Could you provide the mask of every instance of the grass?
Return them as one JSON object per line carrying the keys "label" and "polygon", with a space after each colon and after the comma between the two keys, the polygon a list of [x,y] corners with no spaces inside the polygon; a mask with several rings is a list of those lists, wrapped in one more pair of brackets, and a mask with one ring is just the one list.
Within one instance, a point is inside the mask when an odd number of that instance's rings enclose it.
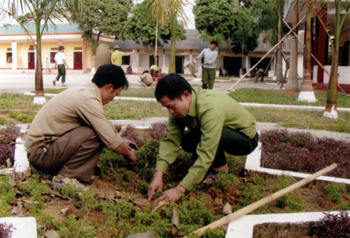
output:
{"label": "grass", "polygon": [[[339,119],[322,118],[323,112],[312,111],[284,110],[261,108],[247,108],[255,117],[260,122],[269,122],[280,123],[284,126],[305,129],[311,129],[332,131],[350,133],[350,113],[346,112],[338,112]],[[309,104],[303,103],[297,101],[297,93],[280,90],[248,89],[240,89],[228,94],[240,102],[273,103],[293,105],[303,105],[324,106],[326,99],[326,92],[322,91],[315,91],[318,102]],[[137,120],[146,117],[168,117],[167,111],[157,102],[144,102],[116,100],[104,106],[105,111],[110,120],[129,119],[133,119]],[[33,97],[16,94],[4,93],[0,95],[0,109],[4,115],[0,118],[0,124],[5,124],[11,121],[15,123],[30,123],[33,117],[42,106],[32,104]],[[154,88],[130,88],[122,92],[121,96],[130,96],[153,97]],[[350,108],[350,98],[344,95],[338,93],[338,107]],[[17,112],[13,112],[11,117],[9,114],[10,110],[22,112],[22,114],[14,116]],[[53,89],[57,91],[64,89]]]}
{"label": "grass", "polygon": [[[126,97],[136,97],[151,98],[155,98],[154,93],[155,88],[129,88],[126,90],[122,91],[121,95],[119,96]],[[45,88],[44,93],[49,94],[58,94],[67,89],[68,88],[61,88],[57,89],[46,89]],[[30,91],[33,93],[36,91]]]}
{"label": "grass", "polygon": [[[243,88],[229,93],[229,96],[233,97],[236,101],[248,103],[248,102],[253,103],[277,104],[288,105],[300,105],[321,106],[325,106],[327,97],[327,91],[315,91],[315,96],[317,101],[313,103],[303,102],[297,100],[299,93],[293,91],[293,92],[285,90],[277,90],[269,89],[271,90],[261,89],[251,89]],[[350,108],[350,97],[342,94],[338,93],[338,97],[337,106],[339,107]]]}

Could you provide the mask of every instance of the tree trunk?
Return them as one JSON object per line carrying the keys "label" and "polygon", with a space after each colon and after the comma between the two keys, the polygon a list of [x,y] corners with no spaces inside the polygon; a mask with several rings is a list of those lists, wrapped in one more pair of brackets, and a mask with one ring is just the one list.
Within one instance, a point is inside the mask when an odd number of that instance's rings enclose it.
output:
{"label": "tree trunk", "polygon": [[[290,66],[289,75],[287,85],[287,89],[299,92],[298,73],[298,41],[297,37],[293,34],[291,37],[291,49]],[[294,7],[293,26],[294,26],[298,23],[299,19],[298,12],[298,0],[297,0]],[[298,34],[298,28],[296,28],[294,33]]]}
{"label": "tree trunk", "polygon": [[41,55],[41,44],[40,25],[40,19],[39,22],[36,22],[36,34],[37,42],[35,46],[36,52],[36,56],[35,75],[35,97],[44,97],[43,84],[42,66]]}
{"label": "tree trunk", "polygon": [[339,47],[340,25],[340,14],[341,0],[335,0],[336,15],[334,31],[334,47],[332,55],[332,61],[330,75],[330,79],[328,85],[327,98],[327,102],[325,110],[323,117],[338,118],[337,109],[337,97],[338,75],[338,69],[339,51]]}
{"label": "tree trunk", "polygon": [[235,0],[234,3],[234,12],[237,12],[240,2],[240,0]]}
{"label": "tree trunk", "polygon": [[175,67],[175,35],[176,17],[176,13],[172,13],[171,18],[171,46],[170,53],[171,53],[170,57],[169,68],[168,73],[174,73],[176,72]]}
{"label": "tree trunk", "polygon": [[[282,70],[282,54],[280,50],[278,50],[277,55],[277,61],[276,76],[276,80],[278,83],[282,82],[283,77]],[[279,12],[278,29],[278,41],[279,43],[282,38],[282,14],[280,9],[279,7]],[[281,51],[282,49],[282,44],[280,47]]]}
{"label": "tree trunk", "polygon": [[158,37],[158,20],[156,20],[156,30],[155,43],[155,47],[154,60],[154,64],[157,65],[158,65],[157,52],[158,43],[157,45]]}
{"label": "tree trunk", "polygon": [[316,100],[313,89],[312,84],[312,77],[311,79],[312,71],[311,49],[311,23],[312,11],[310,7],[309,6],[307,11],[306,30],[306,34],[305,55],[305,62],[303,80],[301,87],[301,90],[299,94],[298,100],[301,101],[315,102]]}

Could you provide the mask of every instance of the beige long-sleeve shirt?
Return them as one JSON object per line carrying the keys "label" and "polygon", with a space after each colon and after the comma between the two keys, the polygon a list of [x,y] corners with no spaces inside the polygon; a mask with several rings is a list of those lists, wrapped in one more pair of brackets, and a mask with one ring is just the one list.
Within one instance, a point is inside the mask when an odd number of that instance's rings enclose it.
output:
{"label": "beige long-sleeve shirt", "polygon": [[97,134],[105,145],[107,149],[113,150],[119,146],[123,141],[112,124],[108,119],[103,110],[103,106],[99,89],[96,84],[91,83],[80,87],[69,89],[59,94],[48,101],[35,117],[30,127],[25,144],[26,148],[37,148],[55,140],[66,133],[72,130],[82,126],[90,127],[95,130]]}

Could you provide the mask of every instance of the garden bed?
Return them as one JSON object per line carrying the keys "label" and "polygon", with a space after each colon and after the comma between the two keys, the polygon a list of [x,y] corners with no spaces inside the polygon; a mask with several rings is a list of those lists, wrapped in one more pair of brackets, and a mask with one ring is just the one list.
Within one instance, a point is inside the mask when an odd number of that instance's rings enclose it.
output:
{"label": "garden bed", "polygon": [[[178,203],[165,206],[155,212],[151,210],[158,205],[147,200],[147,186],[151,181],[154,171],[159,143],[165,128],[162,123],[155,127],[151,127],[147,130],[140,130],[130,127],[124,127],[122,135],[139,143],[140,149],[136,151],[137,159],[137,164],[132,166],[128,165],[123,157],[107,150],[103,150],[93,180],[87,186],[91,189],[87,192],[78,191],[73,187],[67,186],[60,195],[50,188],[50,176],[37,174],[13,187],[7,187],[5,177],[0,180],[0,200],[6,196],[6,203],[1,203],[2,211],[1,216],[8,216],[12,213],[18,216],[34,216],[42,229],[38,231],[41,236],[52,229],[58,232],[61,237],[112,237],[126,237],[133,234],[149,231],[153,231],[157,237],[178,237],[183,236],[224,216],[223,211],[224,206],[229,203],[234,212],[294,182],[291,178],[286,176],[273,177],[242,173],[246,157],[236,157],[228,156],[228,163],[231,174],[227,175],[221,174],[215,185],[210,187],[200,186],[189,192]],[[329,183],[321,182],[314,182],[289,194],[284,201],[271,203],[258,209],[254,214],[304,212],[347,210],[349,206],[350,195],[349,191],[344,191],[338,201],[334,202],[324,188]],[[176,186],[186,173],[193,162],[190,154],[180,151],[179,159],[170,168],[164,179],[166,189]],[[174,207],[179,215],[180,224],[176,230],[170,226]],[[205,237],[224,237],[226,231],[221,228],[209,232]],[[161,195],[159,190],[154,197]],[[122,130],[122,125],[117,127]]]}

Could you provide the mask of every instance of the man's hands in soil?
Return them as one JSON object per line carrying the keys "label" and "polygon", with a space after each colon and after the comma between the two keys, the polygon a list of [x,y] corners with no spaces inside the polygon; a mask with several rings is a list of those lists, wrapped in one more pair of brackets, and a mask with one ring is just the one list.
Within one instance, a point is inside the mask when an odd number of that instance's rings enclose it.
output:
{"label": "man's hands in soil", "polygon": [[164,192],[157,200],[160,201],[167,202],[165,201],[170,201],[177,202],[186,191],[186,190],[183,186],[179,184],[176,188],[170,189]]}
{"label": "man's hands in soil", "polygon": [[[170,189],[164,192],[157,200],[158,201],[173,201],[175,202],[177,201],[182,197],[180,196],[186,192],[186,190],[183,186],[179,184],[176,188]],[[154,178],[151,184],[149,185],[148,190],[148,200],[151,200],[153,195],[156,190],[161,190],[163,187],[163,182],[162,178],[163,176],[163,172],[161,171],[156,171],[154,175]]]}
{"label": "man's hands in soil", "polygon": [[156,171],[154,175],[154,178],[150,185],[148,187],[148,200],[152,200],[151,199],[153,195],[156,190],[162,190],[163,188],[163,180],[162,182],[163,172],[161,171]]}

